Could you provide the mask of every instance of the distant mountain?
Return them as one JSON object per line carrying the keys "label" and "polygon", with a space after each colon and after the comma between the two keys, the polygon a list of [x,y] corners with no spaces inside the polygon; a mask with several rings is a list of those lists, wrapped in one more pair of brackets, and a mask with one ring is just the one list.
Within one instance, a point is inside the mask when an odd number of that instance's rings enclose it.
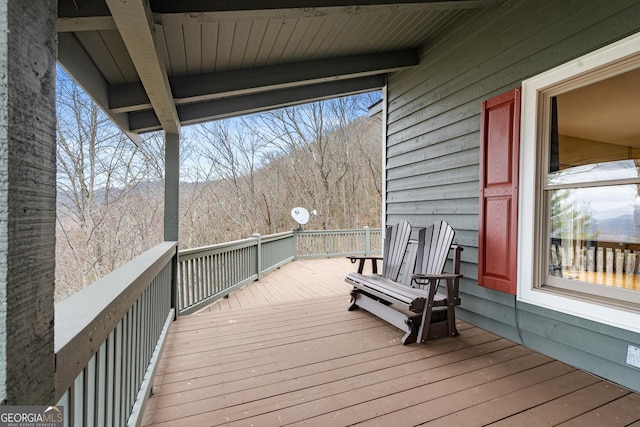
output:
{"label": "distant mountain", "polygon": [[[122,188],[111,188],[110,191],[111,192],[110,199],[114,200],[123,195],[127,192],[135,194],[157,194],[162,195],[164,191],[164,185],[162,181],[155,181],[145,180],[137,183],[136,188],[130,188],[126,190]],[[60,205],[62,204],[67,205],[73,204],[73,198],[81,198],[80,194],[75,194],[70,187],[58,184],[57,189],[57,204]],[[94,197],[97,204],[105,204],[106,190],[102,189],[98,189],[94,193]]]}
{"label": "distant mountain", "polygon": [[629,214],[606,219],[595,222],[594,231],[599,231],[598,240],[605,241],[609,241],[640,242],[640,227],[636,227],[634,216],[635,215]]}

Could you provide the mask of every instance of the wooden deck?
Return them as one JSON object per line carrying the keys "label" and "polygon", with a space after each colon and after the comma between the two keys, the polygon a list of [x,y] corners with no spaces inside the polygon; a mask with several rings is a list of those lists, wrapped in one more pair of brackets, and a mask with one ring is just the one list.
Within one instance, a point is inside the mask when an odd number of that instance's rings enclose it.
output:
{"label": "wooden deck", "polygon": [[640,396],[471,325],[459,322],[460,337],[439,339],[425,344],[400,345],[402,332],[362,310],[347,312],[349,286],[343,281],[345,274],[355,269],[348,260],[296,261],[199,313],[179,318],[172,327],[154,383],[154,395],[149,399],[142,425],[173,426],[273,426],[286,425],[329,426],[411,426],[424,424],[448,426],[494,425],[499,426],[640,426]]}

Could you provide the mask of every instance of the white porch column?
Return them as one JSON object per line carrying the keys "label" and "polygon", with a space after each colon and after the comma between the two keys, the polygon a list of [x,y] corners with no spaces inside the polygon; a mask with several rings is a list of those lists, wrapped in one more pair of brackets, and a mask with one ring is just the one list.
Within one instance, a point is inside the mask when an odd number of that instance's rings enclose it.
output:
{"label": "white porch column", "polygon": [[11,405],[35,405],[54,404],[54,284],[55,248],[56,169],[55,146],[56,142],[55,113],[56,44],[57,0],[0,0],[0,402]]}
{"label": "white porch column", "polygon": [[165,193],[164,216],[164,241],[178,241],[179,224],[179,134],[165,133]]}

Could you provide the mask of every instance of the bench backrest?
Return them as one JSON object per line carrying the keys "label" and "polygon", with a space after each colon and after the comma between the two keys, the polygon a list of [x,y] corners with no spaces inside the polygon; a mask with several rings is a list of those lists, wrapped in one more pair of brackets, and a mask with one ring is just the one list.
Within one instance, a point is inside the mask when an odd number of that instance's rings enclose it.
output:
{"label": "bench backrest", "polygon": [[386,228],[383,252],[382,276],[390,279],[396,281],[399,275],[407,249],[411,232],[411,225],[405,220]]}
{"label": "bench backrest", "polygon": [[440,221],[419,231],[419,239],[415,268],[413,272],[423,274],[439,274],[443,273],[445,264],[446,263],[449,251],[452,245],[455,233],[452,227],[445,221]]}

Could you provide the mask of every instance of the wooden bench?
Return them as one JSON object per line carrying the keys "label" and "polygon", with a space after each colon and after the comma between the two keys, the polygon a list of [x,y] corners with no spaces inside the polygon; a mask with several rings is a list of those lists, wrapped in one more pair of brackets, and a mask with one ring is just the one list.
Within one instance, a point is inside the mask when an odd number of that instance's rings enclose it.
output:
{"label": "wooden bench", "polygon": [[[400,281],[378,275],[365,275],[358,273],[350,273],[344,280],[352,285],[350,311],[360,307],[385,320],[405,332],[401,343],[423,342],[443,336],[454,336],[458,334],[455,322],[455,306],[460,304],[459,289],[461,247],[452,244],[454,233],[452,228],[444,221],[420,230],[418,242],[411,242],[406,252],[404,273]],[[453,249],[453,274],[442,273],[448,254]],[[437,290],[441,281],[445,282],[444,292]]]}

